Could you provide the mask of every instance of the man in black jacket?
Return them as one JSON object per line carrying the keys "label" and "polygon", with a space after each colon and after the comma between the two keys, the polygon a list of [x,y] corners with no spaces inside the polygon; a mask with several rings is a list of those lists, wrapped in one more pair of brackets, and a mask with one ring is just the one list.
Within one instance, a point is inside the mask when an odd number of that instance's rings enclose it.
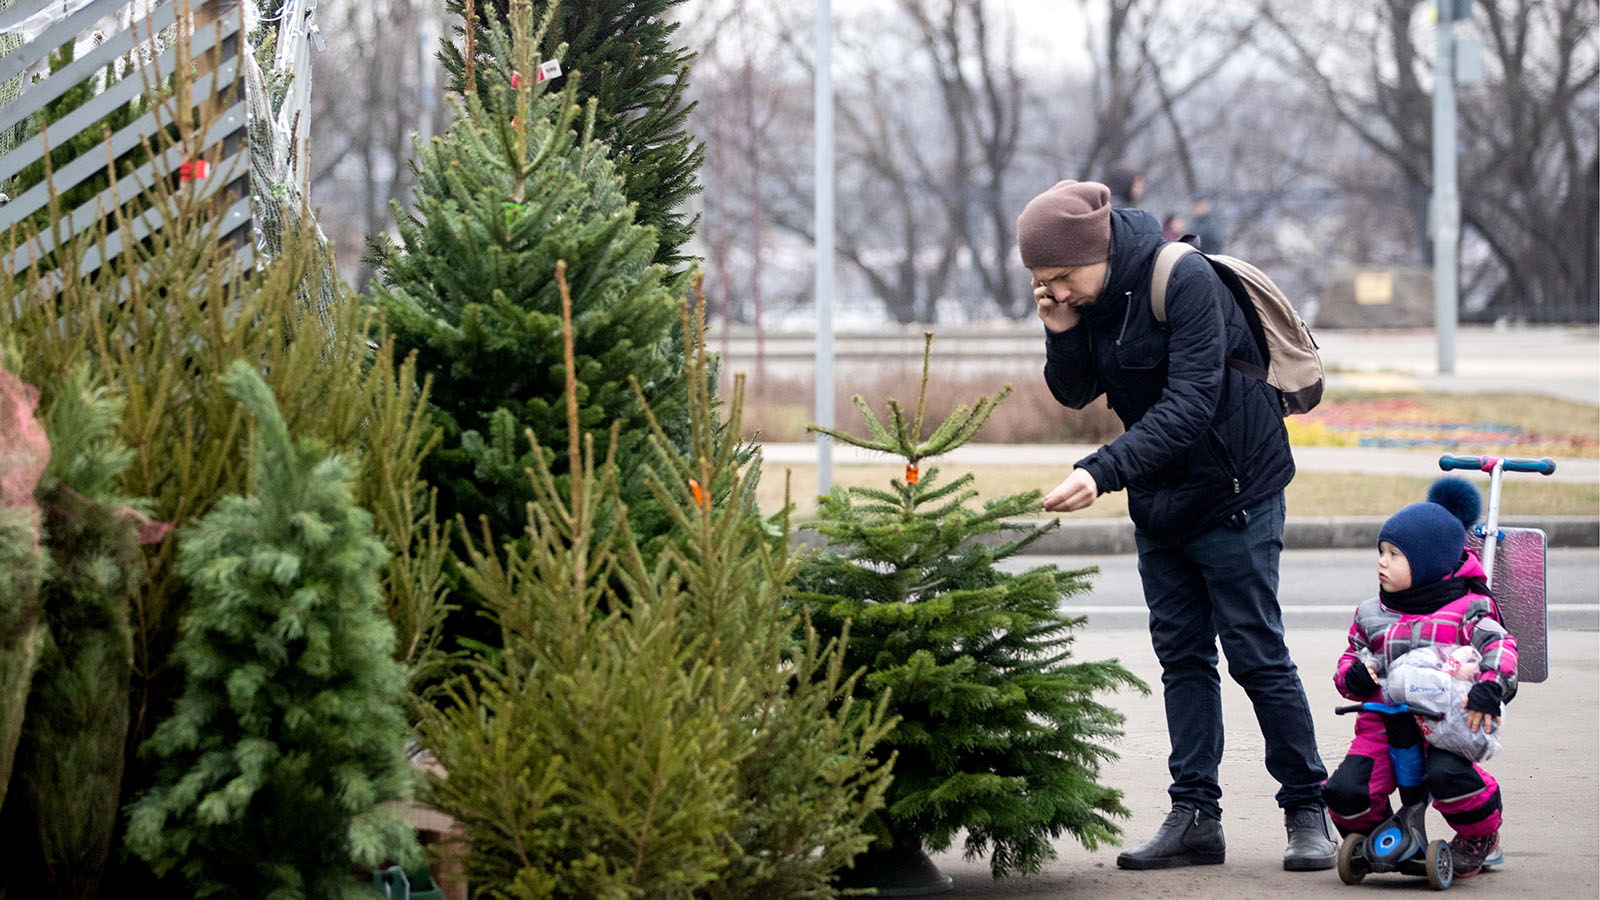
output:
{"label": "man in black jacket", "polygon": [[1172,810],[1153,839],[1118,856],[1121,868],[1145,869],[1224,862],[1218,768],[1224,750],[1217,641],[1228,658],[1229,673],[1249,694],[1266,744],[1265,768],[1281,786],[1275,797],[1284,811],[1288,840],[1283,865],[1292,871],[1334,867],[1338,848],[1320,793],[1327,773],[1317,751],[1311,714],[1301,680],[1285,645],[1277,589],[1285,505],[1283,492],[1295,470],[1274,387],[1225,364],[1230,357],[1264,367],[1243,313],[1207,259],[1189,253],[1175,267],[1166,293],[1167,322],[1155,321],[1149,297],[1151,270],[1163,237],[1156,218],[1138,210],[1111,209],[1108,188],[1093,182],[1062,181],[1030,202],[1017,221],[1022,262],[1032,275],[1039,315],[1046,326],[1045,380],[1060,403],[1078,409],[1103,394],[1125,425],[1125,433],[1080,461],[1043,503],[1048,512],[1083,510],[1103,493],[1127,489],[1154,648],[1160,663],[1169,733]]}

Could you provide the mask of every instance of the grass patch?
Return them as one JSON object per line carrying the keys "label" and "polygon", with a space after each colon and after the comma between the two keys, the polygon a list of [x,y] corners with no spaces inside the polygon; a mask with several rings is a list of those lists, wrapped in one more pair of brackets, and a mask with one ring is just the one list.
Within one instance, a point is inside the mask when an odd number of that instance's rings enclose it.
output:
{"label": "grass patch", "polygon": [[1323,403],[1333,405],[1367,403],[1403,397],[1417,403],[1432,420],[1465,423],[1496,423],[1514,426],[1532,432],[1562,436],[1577,436],[1593,438],[1600,433],[1600,407],[1539,394],[1515,393],[1454,394],[1446,393],[1399,393],[1360,391],[1331,391]]}
{"label": "grass patch", "polygon": [[[1288,515],[1300,517],[1347,516],[1388,516],[1407,503],[1422,500],[1435,476],[1364,475],[1343,473],[1300,472],[1286,491]],[[1600,510],[1600,484],[1509,478],[1502,481],[1501,516],[1505,518],[1553,515],[1596,515]],[[942,482],[972,472],[980,500],[1034,490],[1046,491],[1055,487],[1070,471],[1071,460],[1064,460],[1058,472],[1035,466],[939,466]],[[768,465],[758,490],[758,500],[764,513],[776,513],[783,501],[785,468],[792,472],[796,519],[803,520],[815,516],[816,467],[812,464]],[[886,488],[890,481],[901,476],[904,467],[891,464],[834,465],[835,485]],[[1064,520],[1127,517],[1126,492],[1118,492],[1103,496],[1088,509],[1063,516]],[[1466,476],[1479,487],[1487,510],[1488,479]]]}
{"label": "grass patch", "polygon": [[[1452,394],[1431,392],[1334,390],[1312,413],[1287,419],[1292,441],[1297,446],[1354,446],[1393,439],[1392,445],[1476,455],[1600,458],[1600,407],[1531,393]],[[958,405],[972,403],[1010,383],[1014,393],[996,409],[975,441],[993,443],[1106,443],[1122,432],[1121,423],[1101,398],[1082,411],[1061,407],[1035,372],[1007,379],[999,375],[943,375],[935,371],[930,382],[928,421],[941,421]],[[744,436],[771,442],[810,441],[805,429],[812,419],[814,384],[808,379],[769,379],[749,386],[744,414]],[[848,431],[860,424],[850,399],[859,393],[882,416],[885,398],[896,397],[904,404],[914,404],[921,370],[884,368],[870,378],[852,378],[836,388],[836,421]]]}

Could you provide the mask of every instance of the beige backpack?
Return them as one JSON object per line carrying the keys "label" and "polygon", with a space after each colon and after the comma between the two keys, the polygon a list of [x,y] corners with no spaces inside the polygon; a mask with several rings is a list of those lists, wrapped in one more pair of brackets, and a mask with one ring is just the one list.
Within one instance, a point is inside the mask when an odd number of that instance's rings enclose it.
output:
{"label": "beige backpack", "polygon": [[[1268,383],[1278,391],[1281,414],[1285,416],[1308,412],[1321,401],[1326,379],[1316,343],[1309,329],[1280,288],[1255,266],[1234,257],[1201,254],[1212,266],[1229,290],[1244,313],[1261,355],[1268,362],[1265,370],[1236,359],[1228,359],[1228,365],[1246,374]],[[1169,242],[1159,250],[1153,269],[1150,292],[1152,312],[1158,322],[1166,322],[1165,296],[1172,269],[1183,256],[1199,249],[1185,242]]]}

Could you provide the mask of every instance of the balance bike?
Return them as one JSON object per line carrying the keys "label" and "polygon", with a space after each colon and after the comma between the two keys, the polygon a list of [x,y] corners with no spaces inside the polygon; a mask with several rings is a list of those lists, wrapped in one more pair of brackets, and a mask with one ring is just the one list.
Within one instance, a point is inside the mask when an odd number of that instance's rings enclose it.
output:
{"label": "balance bike", "polygon": [[1429,841],[1426,834],[1425,817],[1430,799],[1425,784],[1425,763],[1422,734],[1413,717],[1419,714],[1406,705],[1369,701],[1336,708],[1338,714],[1367,711],[1378,713],[1382,716],[1389,739],[1389,751],[1402,801],[1401,809],[1366,835],[1352,833],[1345,837],[1338,850],[1337,869],[1341,881],[1348,885],[1359,884],[1368,874],[1393,872],[1426,877],[1430,886],[1437,891],[1449,888],[1454,880],[1454,863],[1449,844],[1443,840]]}

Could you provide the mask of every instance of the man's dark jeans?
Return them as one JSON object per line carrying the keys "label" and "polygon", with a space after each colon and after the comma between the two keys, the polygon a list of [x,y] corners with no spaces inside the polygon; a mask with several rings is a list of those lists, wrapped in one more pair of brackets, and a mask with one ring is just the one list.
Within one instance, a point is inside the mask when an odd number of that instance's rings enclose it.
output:
{"label": "man's dark jeans", "polygon": [[1217,646],[1219,640],[1228,660],[1229,673],[1249,695],[1265,742],[1267,771],[1281,784],[1275,798],[1284,809],[1321,803],[1321,784],[1328,775],[1316,748],[1313,723],[1303,685],[1285,644],[1277,592],[1285,506],[1282,493],[1236,515],[1232,521],[1180,543],[1157,544],[1136,532],[1140,571],[1147,603],[1152,643],[1163,670],[1163,691],[1171,749],[1171,797],[1220,817],[1219,767],[1224,742]]}

